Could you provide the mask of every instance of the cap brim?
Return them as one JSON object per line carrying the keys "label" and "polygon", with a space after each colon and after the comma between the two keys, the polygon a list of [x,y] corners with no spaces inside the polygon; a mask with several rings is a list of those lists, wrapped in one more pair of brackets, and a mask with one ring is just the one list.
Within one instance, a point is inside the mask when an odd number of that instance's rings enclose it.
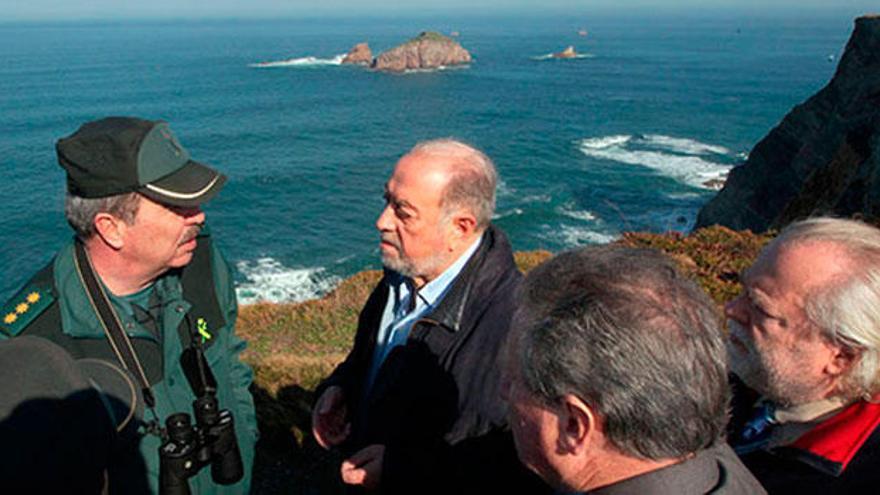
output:
{"label": "cap brim", "polygon": [[184,166],[172,173],[160,179],[147,184],[138,189],[141,194],[157,202],[173,206],[188,207],[197,206],[209,200],[216,195],[226,182],[226,176],[203,164],[193,161],[189,161]]}

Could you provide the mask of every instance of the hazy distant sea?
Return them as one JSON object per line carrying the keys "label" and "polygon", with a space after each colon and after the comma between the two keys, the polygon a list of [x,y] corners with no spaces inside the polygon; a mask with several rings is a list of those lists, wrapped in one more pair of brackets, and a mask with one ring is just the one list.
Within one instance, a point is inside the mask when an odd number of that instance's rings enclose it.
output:
{"label": "hazy distant sea", "polygon": [[[689,230],[699,207],[715,192],[703,185],[745,159],[752,146],[794,105],[822,87],[832,75],[852,26],[850,16],[750,17],[743,15],[599,16],[478,19],[402,19],[0,24],[0,298],[5,299],[71,236],[62,214],[64,178],[54,156],[54,140],[73,131],[84,121],[107,115],[126,114],[168,120],[195,157],[222,169],[231,179],[222,194],[207,207],[211,228],[237,272],[240,300],[301,300],[325,292],[341,278],[363,269],[379,267],[374,221],[382,206],[382,187],[397,158],[418,140],[453,135],[477,144],[496,160],[501,176],[496,223],[508,232],[516,249],[560,249],[612,240],[624,230]],[[460,33],[458,40],[475,58],[468,68],[391,76],[339,64],[342,55],[356,42],[367,41],[376,53],[428,29]],[[549,60],[546,55],[572,45],[585,56],[571,60]]]}

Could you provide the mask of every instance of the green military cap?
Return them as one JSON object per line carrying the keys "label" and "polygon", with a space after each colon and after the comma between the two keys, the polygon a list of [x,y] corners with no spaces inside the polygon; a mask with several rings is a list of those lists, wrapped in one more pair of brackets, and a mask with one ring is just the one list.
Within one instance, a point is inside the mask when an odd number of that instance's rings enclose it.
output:
{"label": "green military cap", "polygon": [[67,172],[67,185],[70,193],[87,198],[99,198],[136,191],[160,203],[184,207],[197,206],[214,196],[225,183],[226,177],[207,165],[191,160],[189,152],[183,147],[164,121],[153,121],[130,117],[109,117],[81,125],[76,132],[58,141],[56,147],[59,163]]}

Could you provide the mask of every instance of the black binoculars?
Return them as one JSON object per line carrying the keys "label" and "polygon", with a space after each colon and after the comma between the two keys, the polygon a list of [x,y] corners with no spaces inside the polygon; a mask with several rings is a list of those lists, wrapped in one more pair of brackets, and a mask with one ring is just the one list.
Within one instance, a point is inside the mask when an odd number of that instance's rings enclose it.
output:
{"label": "black binoculars", "polygon": [[244,474],[243,465],[235,434],[233,417],[229,410],[218,410],[218,403],[214,394],[206,394],[192,402],[197,424],[192,425],[189,413],[177,413],[168,417],[166,421],[167,437],[159,449],[160,465],[159,482],[161,495],[190,495],[188,479],[196,475],[204,467],[210,463],[213,482],[227,486],[241,480]]}

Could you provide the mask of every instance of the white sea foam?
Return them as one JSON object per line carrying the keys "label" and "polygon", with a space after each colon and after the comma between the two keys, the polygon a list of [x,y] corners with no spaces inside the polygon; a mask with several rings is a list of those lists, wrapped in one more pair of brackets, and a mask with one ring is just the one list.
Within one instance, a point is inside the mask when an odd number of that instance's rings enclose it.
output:
{"label": "white sea foam", "polygon": [[626,135],[613,135],[583,139],[578,144],[580,151],[590,157],[599,158],[626,164],[643,166],[653,169],[659,173],[699,188],[717,188],[726,178],[730,166],[714,162],[704,158],[708,154],[729,155],[730,151],[721,146],[703,143],[694,140],[660,135],[634,136]]}
{"label": "white sea foam", "polygon": [[595,150],[587,148],[582,150],[585,154],[598,158],[602,158],[627,164],[644,166],[654,169],[664,175],[669,176],[696,187],[706,187],[707,182],[715,180],[722,180],[726,177],[728,170],[726,166],[704,160],[698,157],[673,155],[660,152],[639,150],[633,151],[618,149]]}
{"label": "white sea foam", "polygon": [[397,74],[409,74],[430,73],[443,71],[456,70],[469,69],[471,65],[467,64],[458,64],[450,66],[441,65],[437,67],[432,68],[407,69]]}
{"label": "white sea foam", "polygon": [[674,152],[691,155],[700,155],[713,154],[726,155],[730,154],[730,150],[722,146],[703,143],[692,139],[673,137],[662,135],[649,134],[642,138],[647,145],[667,149]]}
{"label": "white sea foam", "polygon": [[694,192],[680,192],[676,193],[666,193],[665,196],[670,199],[675,200],[691,200],[698,199],[702,196],[698,193]]}
{"label": "white sea foam", "polygon": [[245,277],[247,281],[239,284],[235,290],[240,304],[248,304],[258,302],[298,302],[320,297],[335,287],[341,281],[338,277],[326,274],[324,268],[289,268],[273,258],[267,257],[251,261],[241,261],[236,264],[237,268]]}
{"label": "white sea foam", "polygon": [[507,185],[507,184],[503,179],[499,179],[496,186],[496,196],[504,196],[515,195],[517,191],[513,188]]}
{"label": "white sea foam", "polygon": [[614,241],[618,237],[615,235],[598,231],[590,228],[573,226],[562,224],[556,230],[551,233],[551,236],[557,239],[567,248],[588,244],[606,244]]}
{"label": "white sea foam", "polygon": [[598,218],[592,212],[584,210],[577,210],[572,203],[567,203],[555,209],[557,213],[571,218],[588,222],[593,222]]}
{"label": "white sea foam", "polygon": [[571,57],[556,57],[554,52],[542,55],[535,56],[529,57],[533,60],[564,60],[579,59],[594,58],[596,55],[589,53],[579,53]]}
{"label": "white sea foam", "polygon": [[632,139],[632,136],[626,135],[613,135],[601,137],[583,139],[580,143],[582,147],[599,150],[617,146],[624,145]]}
{"label": "white sea foam", "polygon": [[346,54],[340,54],[328,59],[311,56],[275,61],[261,62],[249,64],[249,67],[258,68],[289,67],[304,67],[327,66],[340,65]]}
{"label": "white sea foam", "polygon": [[512,216],[517,216],[522,215],[524,211],[520,208],[513,208],[513,209],[501,212],[497,212],[492,216],[492,220],[496,220],[507,217]]}
{"label": "white sea foam", "polygon": [[551,195],[547,194],[539,194],[537,195],[533,195],[523,196],[520,200],[521,203],[549,203],[552,199]]}

